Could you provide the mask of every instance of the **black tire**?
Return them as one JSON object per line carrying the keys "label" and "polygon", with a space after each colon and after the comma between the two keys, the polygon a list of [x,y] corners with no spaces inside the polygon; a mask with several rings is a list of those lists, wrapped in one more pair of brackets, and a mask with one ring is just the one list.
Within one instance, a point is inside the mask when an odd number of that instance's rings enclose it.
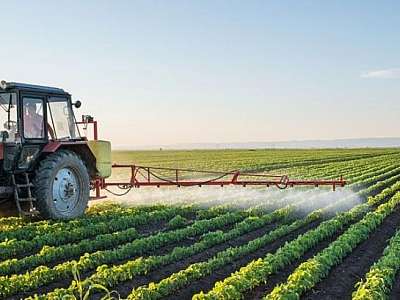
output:
{"label": "black tire", "polygon": [[[76,153],[66,150],[60,150],[48,156],[41,161],[36,171],[33,182],[34,186],[34,195],[36,198],[36,206],[42,217],[49,219],[62,219],[64,220],[76,218],[83,215],[88,203],[90,191],[90,181],[88,172],[84,163]],[[59,174],[64,174],[66,171],[69,175],[69,178],[62,178],[61,184],[58,178]],[[63,195],[59,196],[63,191]],[[63,210],[64,206],[67,209]]]}

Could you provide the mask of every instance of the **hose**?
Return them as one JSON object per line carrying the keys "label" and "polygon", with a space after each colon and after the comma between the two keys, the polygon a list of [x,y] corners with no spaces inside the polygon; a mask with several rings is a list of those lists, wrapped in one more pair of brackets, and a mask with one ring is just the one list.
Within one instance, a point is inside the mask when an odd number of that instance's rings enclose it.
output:
{"label": "hose", "polygon": [[[231,174],[233,172],[229,172],[222,174],[222,175],[212,179],[201,182],[197,182],[193,184],[185,184],[185,186],[194,186],[206,184],[221,179],[226,176]],[[161,177],[155,173],[151,171],[148,172],[154,177],[162,181],[177,185],[179,185],[179,182],[178,182],[164,178]]]}
{"label": "hose", "polygon": [[116,193],[106,188],[104,189],[108,192],[115,196],[123,196],[127,194],[131,191],[132,187],[132,186],[125,188],[118,186],[119,189],[126,189],[126,191],[122,193]]}
{"label": "hose", "polygon": [[289,179],[287,175],[283,175],[281,178],[280,182],[276,184],[276,188],[277,187],[282,190],[287,188],[288,187],[288,183]]}

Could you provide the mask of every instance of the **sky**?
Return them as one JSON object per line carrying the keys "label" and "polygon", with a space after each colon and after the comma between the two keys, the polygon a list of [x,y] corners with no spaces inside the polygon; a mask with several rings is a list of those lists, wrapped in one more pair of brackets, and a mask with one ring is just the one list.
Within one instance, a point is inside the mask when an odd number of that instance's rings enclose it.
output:
{"label": "sky", "polygon": [[314,139],[327,139],[399,136],[400,92],[400,1],[162,1],[1,1],[0,34],[0,79],[61,87],[83,103],[76,115],[90,114],[100,121],[100,138],[111,140],[116,148],[132,148],[158,144],[257,142]]}

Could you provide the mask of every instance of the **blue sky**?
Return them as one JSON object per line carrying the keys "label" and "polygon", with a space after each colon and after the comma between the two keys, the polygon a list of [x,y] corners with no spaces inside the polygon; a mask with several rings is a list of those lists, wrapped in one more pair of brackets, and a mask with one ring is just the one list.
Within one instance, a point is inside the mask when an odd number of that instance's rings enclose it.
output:
{"label": "blue sky", "polygon": [[130,147],[147,145],[201,142],[235,142],[399,136],[400,90],[400,1],[28,1],[3,1],[1,18],[0,79],[34,83],[63,87],[84,103],[77,114],[90,113],[101,121],[100,132],[103,138],[111,139],[116,147]]}

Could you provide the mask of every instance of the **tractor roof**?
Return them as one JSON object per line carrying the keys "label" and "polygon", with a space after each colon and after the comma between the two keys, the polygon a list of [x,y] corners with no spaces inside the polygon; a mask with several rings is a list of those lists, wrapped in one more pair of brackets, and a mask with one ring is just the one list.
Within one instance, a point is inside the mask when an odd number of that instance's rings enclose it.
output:
{"label": "tractor roof", "polygon": [[0,91],[6,91],[17,90],[33,92],[37,92],[49,94],[70,95],[62,89],[53,87],[43,86],[30,84],[22,83],[11,82],[1,81],[0,86]]}

